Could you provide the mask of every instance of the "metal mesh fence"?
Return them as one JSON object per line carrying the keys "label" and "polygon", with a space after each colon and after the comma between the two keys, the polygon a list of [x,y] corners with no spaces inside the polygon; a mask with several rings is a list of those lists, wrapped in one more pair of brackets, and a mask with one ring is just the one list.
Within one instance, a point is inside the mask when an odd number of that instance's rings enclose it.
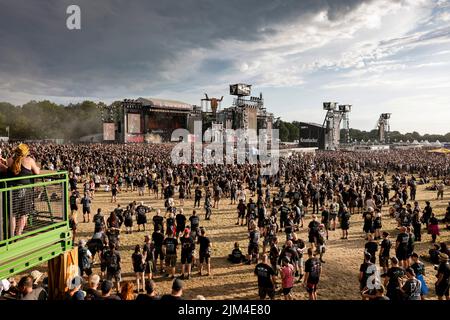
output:
{"label": "metal mesh fence", "polygon": [[4,204],[3,199],[3,194],[4,193],[0,192],[0,241],[5,240],[6,236],[5,228],[4,223],[4,216],[3,212],[4,212],[3,208]]}
{"label": "metal mesh fence", "polygon": [[17,189],[7,191],[8,197],[8,206],[7,215],[9,226],[8,238],[21,235],[25,235],[30,232],[65,220],[65,194],[63,182],[57,182],[47,185],[38,185],[36,180],[33,185],[26,185]]}

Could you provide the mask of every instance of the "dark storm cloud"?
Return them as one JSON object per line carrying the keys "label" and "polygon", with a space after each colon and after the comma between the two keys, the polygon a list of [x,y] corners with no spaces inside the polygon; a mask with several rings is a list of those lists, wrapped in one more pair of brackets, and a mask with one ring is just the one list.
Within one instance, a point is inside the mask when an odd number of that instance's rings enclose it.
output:
{"label": "dark storm cloud", "polygon": [[[211,49],[220,40],[258,41],[277,32],[273,25],[298,20],[326,9],[330,21],[340,19],[363,2],[371,2],[360,0],[305,0],[283,0],[273,1],[251,0],[247,1],[237,0],[216,1],[200,0],[173,0],[147,1],[104,0],[88,1],[66,0],[50,1],[0,0],[0,89],[29,94],[67,96],[77,97],[122,94],[135,94],[157,92],[167,87],[176,87],[177,77],[166,77],[165,70],[191,49]],[[81,7],[82,29],[78,31],[69,31],[66,27],[66,7],[74,3]],[[218,73],[231,68],[232,60],[212,60],[207,58],[201,64],[200,71],[213,70]],[[188,77],[195,78],[195,74]]]}

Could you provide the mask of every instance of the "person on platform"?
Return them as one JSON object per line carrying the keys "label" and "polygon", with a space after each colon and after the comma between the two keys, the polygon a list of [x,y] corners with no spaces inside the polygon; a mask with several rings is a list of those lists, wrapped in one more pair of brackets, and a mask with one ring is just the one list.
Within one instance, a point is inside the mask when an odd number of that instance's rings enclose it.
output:
{"label": "person on platform", "polygon": [[[28,145],[21,143],[15,149],[12,156],[7,161],[7,178],[25,177],[23,179],[10,181],[8,184],[9,187],[18,186],[25,186],[31,184],[32,180],[29,176],[40,174],[40,170],[35,161],[30,155],[30,151]],[[33,189],[24,187],[24,188],[12,190],[10,199],[12,208],[13,208],[9,218],[10,224],[10,236],[13,237],[22,234],[27,223],[28,215],[33,211]]]}

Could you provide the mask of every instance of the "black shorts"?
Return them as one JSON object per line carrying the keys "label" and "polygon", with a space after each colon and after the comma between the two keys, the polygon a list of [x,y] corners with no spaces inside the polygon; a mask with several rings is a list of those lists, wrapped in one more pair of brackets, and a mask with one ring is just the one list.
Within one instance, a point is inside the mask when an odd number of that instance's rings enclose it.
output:
{"label": "black shorts", "polygon": [[239,212],[238,214],[238,218],[243,219],[245,218],[245,212]]}
{"label": "black shorts", "polygon": [[398,249],[400,250],[396,250],[396,256],[399,261],[406,260],[408,259],[408,251],[403,249]]}
{"label": "black shorts", "polygon": [[379,261],[380,267],[387,268],[389,267],[389,257],[387,257],[379,256]]}
{"label": "black shorts", "polygon": [[83,207],[83,214],[90,214],[91,213],[90,208]]}
{"label": "black shorts", "polygon": [[249,244],[248,249],[248,255],[257,254],[259,250],[259,248],[258,244]]}
{"label": "black shorts", "polygon": [[310,234],[309,233],[308,238],[309,243],[315,243],[316,237],[315,235]]}
{"label": "black shorts", "polygon": [[200,252],[199,255],[199,260],[200,264],[201,264],[205,262],[205,263],[209,263],[210,261],[210,254],[205,252]]}
{"label": "black shorts", "polygon": [[137,224],[140,225],[145,224],[147,223],[147,219],[146,216],[142,215],[138,215],[137,218]]}
{"label": "black shorts", "polygon": [[154,257],[155,261],[157,261],[159,256],[160,260],[164,260],[165,257],[163,252],[162,249],[163,248],[157,248],[156,246],[154,253]]}
{"label": "black shorts", "polygon": [[177,225],[176,229],[176,233],[177,235],[184,232],[185,226],[181,226]]}
{"label": "black shorts", "polygon": [[184,264],[191,264],[193,260],[193,256],[192,252],[182,252],[181,255],[181,263]]}
{"label": "black shorts", "polygon": [[443,283],[441,282],[440,284],[435,286],[436,294],[436,295],[440,297],[445,296],[449,296],[449,284],[447,283]]}
{"label": "black shorts", "polygon": [[259,287],[259,295],[260,299],[265,299],[268,295],[270,299],[274,299],[275,295],[275,291],[273,287],[271,288],[269,288]]}
{"label": "black shorts", "polygon": [[12,212],[15,217],[18,218],[25,216],[32,213],[34,205],[34,199],[33,201],[34,193],[34,188],[22,188],[24,189],[12,190],[9,199],[12,204]]}
{"label": "black shorts", "polygon": [[78,206],[76,205],[71,204],[70,206],[70,210],[73,211],[77,211],[78,210]]}
{"label": "black shorts", "polygon": [[166,266],[174,268],[175,266],[176,268],[176,264],[177,256],[175,255],[170,254],[172,255],[166,255],[165,260]]}
{"label": "black shorts", "polygon": [[136,273],[142,273],[144,272],[146,268],[146,264],[141,264],[143,265],[140,265],[136,267],[133,268],[133,271]]}

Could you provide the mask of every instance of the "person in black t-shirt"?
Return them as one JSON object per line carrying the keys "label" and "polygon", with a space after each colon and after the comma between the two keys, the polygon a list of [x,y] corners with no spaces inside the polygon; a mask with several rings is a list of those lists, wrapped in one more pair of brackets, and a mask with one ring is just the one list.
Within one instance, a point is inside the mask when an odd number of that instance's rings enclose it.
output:
{"label": "person in black t-shirt", "polygon": [[133,252],[132,256],[133,272],[134,270],[136,276],[137,292],[140,292],[140,284],[142,283],[143,287],[145,282],[144,277],[145,267],[146,263],[145,261],[145,257],[141,252],[141,250],[140,245],[136,245],[134,253]]}
{"label": "person in black t-shirt", "polygon": [[235,242],[234,247],[231,254],[228,255],[228,259],[227,260],[235,264],[237,264],[242,263],[245,259],[245,257],[241,250],[240,250],[238,242]]}
{"label": "person in black t-shirt", "polygon": [[275,273],[271,266],[268,263],[268,257],[265,253],[263,256],[262,262],[256,265],[254,270],[254,274],[258,277],[258,282],[259,296],[261,300],[264,300],[268,295],[271,300],[273,300],[275,296],[275,290],[276,278]]}
{"label": "person in black t-shirt", "polygon": [[372,234],[369,234],[368,237],[368,241],[365,245],[365,251],[371,255],[371,261],[372,263],[376,263],[376,253],[378,250],[378,245],[375,241]]}
{"label": "person in black t-shirt", "polygon": [[383,269],[383,270],[384,275],[387,271],[389,267],[390,250],[392,245],[390,240],[389,237],[389,233],[385,231],[382,233],[383,239],[380,245],[379,260],[380,267],[384,268]]}
{"label": "person in black t-shirt", "polygon": [[156,214],[153,218],[154,232],[158,227],[159,229],[160,230],[164,230],[164,217],[163,217],[160,215],[161,211],[160,209],[157,209]]}
{"label": "person in black t-shirt", "polygon": [[[174,236],[172,230],[168,230],[168,236],[163,242],[163,246],[165,250],[165,259],[166,271],[170,272],[170,273],[172,280],[175,276],[175,271],[177,256],[177,251],[178,241]],[[169,276],[169,274],[166,275]]]}
{"label": "person in black t-shirt", "polygon": [[206,232],[205,228],[201,228],[200,231],[200,235],[198,236],[199,252],[199,267],[200,265],[199,275],[203,275],[203,270],[204,264],[206,264],[207,270],[207,276],[211,275],[211,266],[210,261],[212,246],[210,239],[206,236]]}
{"label": "person in black t-shirt", "polygon": [[194,208],[199,207],[200,209],[200,201],[202,197],[202,192],[199,186],[198,185],[195,189],[194,194]]}
{"label": "person in black t-shirt", "polygon": [[[360,265],[359,281],[361,294],[365,292],[370,294],[372,292],[366,292],[367,286],[367,282],[369,278],[376,270],[376,269],[373,262],[371,262],[372,255],[371,254],[366,252],[364,255],[364,260],[363,264]],[[363,300],[365,300],[364,294],[363,296]]]}
{"label": "person in black t-shirt", "polygon": [[[189,219],[191,228],[191,235],[194,240],[194,242],[197,238],[199,230],[200,221],[200,217],[196,214],[196,210],[193,210],[192,215]],[[195,257],[194,258],[195,260]]]}
{"label": "person in black t-shirt", "polygon": [[239,220],[242,227],[244,225],[244,221],[245,217],[246,209],[247,208],[243,200],[244,199],[240,199],[237,208],[238,216],[237,220],[236,225],[239,225]]}
{"label": "person in black t-shirt", "polygon": [[391,257],[391,266],[388,270],[385,277],[384,284],[388,290],[386,295],[390,298],[388,299],[397,301],[401,300],[400,283],[400,278],[405,277],[405,272],[403,268],[399,267],[399,260],[395,257]]}
{"label": "person in black t-shirt", "polygon": [[140,226],[143,225],[143,229],[145,232],[145,226],[147,222],[147,218],[146,213],[148,212],[148,208],[143,205],[145,204],[141,201],[139,206],[136,209],[137,218],[138,232],[140,231]]}
{"label": "person in black t-shirt", "polygon": [[312,215],[313,220],[309,223],[308,228],[308,238],[310,245],[311,243],[311,248],[314,248],[315,245],[317,245],[317,241],[320,223],[317,219],[316,215]]}
{"label": "person in black t-shirt", "polygon": [[321,264],[319,259],[315,257],[313,253],[313,249],[308,247],[308,255],[309,259],[305,263],[305,275],[303,283],[304,284],[309,295],[309,300],[317,300],[317,286],[319,282],[321,274]]}
{"label": "person in black t-shirt", "polygon": [[348,207],[343,207],[343,211],[339,214],[339,219],[341,230],[342,228],[342,233],[343,235],[341,239],[348,239],[348,230],[350,226],[350,221],[351,215],[347,208]]}
{"label": "person in black t-shirt", "polygon": [[183,236],[180,240],[182,248],[181,250],[181,254],[182,272],[181,279],[188,279],[190,278],[191,270],[193,259],[193,253],[195,249],[195,243],[193,239],[190,234],[190,229],[186,228],[184,231]]}
{"label": "person in black t-shirt", "polygon": [[156,272],[156,266],[159,256],[160,262],[160,273],[164,273],[163,262],[165,258],[163,250],[163,246],[164,236],[161,228],[160,230],[158,226],[152,234],[152,241],[154,245],[154,257],[153,255],[154,261],[154,272]]}
{"label": "person in black t-shirt", "polygon": [[412,268],[407,268],[405,271],[406,275],[406,279],[401,283],[400,291],[403,295],[403,299],[408,300],[421,300],[421,282],[416,278],[416,274]]}
{"label": "person in black t-shirt", "polygon": [[400,263],[404,268],[408,267],[408,261],[409,263],[408,254],[408,248],[409,236],[407,232],[406,234],[406,228],[401,226],[400,231],[400,232],[397,237],[396,244],[396,256]]}
{"label": "person in black t-shirt", "polygon": [[247,264],[251,264],[254,260],[258,261],[259,249],[259,244],[260,234],[256,226],[256,224],[253,219],[250,223],[249,230],[249,238],[248,236],[249,242],[248,247]]}
{"label": "person in black t-shirt", "polygon": [[437,269],[437,280],[435,284],[436,294],[439,300],[443,300],[444,295],[446,300],[450,300],[449,292],[450,282],[450,270],[449,257],[447,254],[441,253],[439,256],[440,262]]}
{"label": "person in black t-shirt", "polygon": [[179,235],[184,231],[186,224],[187,219],[183,212],[183,209],[181,208],[180,207],[179,212],[175,217],[176,223],[176,238],[179,238]]}
{"label": "person in black t-shirt", "polygon": [[[143,251],[142,253],[144,258],[145,264],[145,272],[147,275],[148,280],[154,279],[153,278],[153,270],[155,270],[156,264],[156,262],[154,258],[155,254],[155,248],[154,243],[152,243],[149,236],[145,234],[144,240],[145,242],[143,246]],[[144,285],[144,280],[143,283]]]}
{"label": "person in black t-shirt", "polygon": [[71,214],[72,215],[76,214],[78,210],[77,200],[79,197],[79,193],[77,191],[73,191],[69,199]]}
{"label": "person in black t-shirt", "polygon": [[420,261],[419,256],[418,254],[414,252],[411,256],[411,258],[412,262],[411,267],[414,271],[417,278],[421,283],[421,300],[425,300],[424,296],[428,294],[429,290],[424,278],[425,272],[425,265]]}
{"label": "person in black t-shirt", "polygon": [[119,253],[115,248],[114,244],[110,243],[109,248],[102,256],[102,271],[106,271],[106,277],[108,281],[114,279],[116,282],[117,293],[120,291],[121,273],[121,258]]}

